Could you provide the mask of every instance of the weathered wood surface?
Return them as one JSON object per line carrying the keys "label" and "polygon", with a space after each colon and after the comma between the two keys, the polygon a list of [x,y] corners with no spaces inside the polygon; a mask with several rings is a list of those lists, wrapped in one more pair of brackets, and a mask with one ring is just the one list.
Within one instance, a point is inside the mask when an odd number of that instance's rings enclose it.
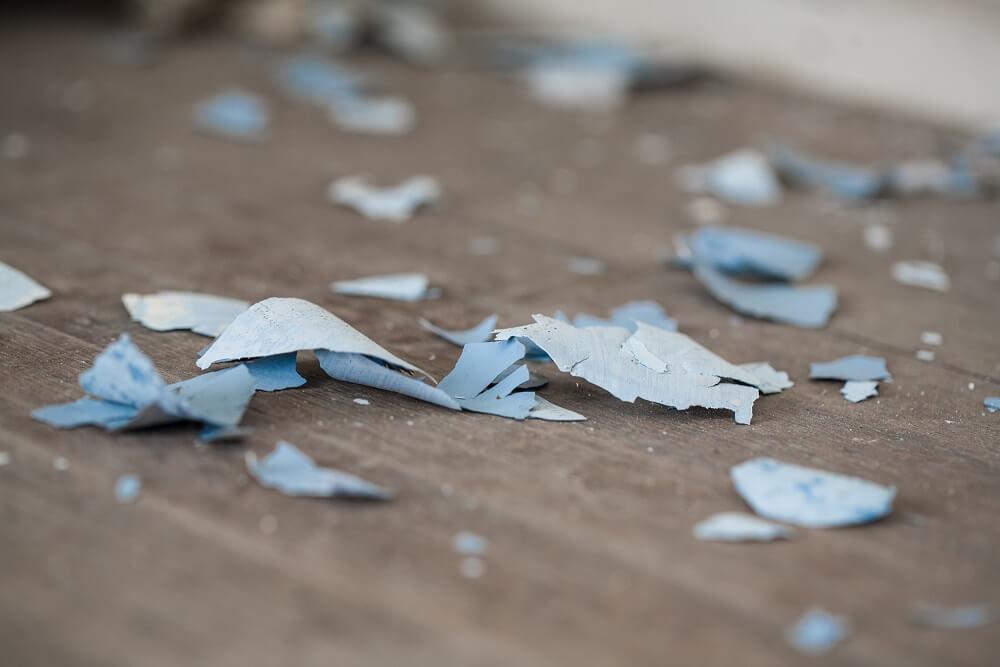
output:
{"label": "weathered wood surface", "polygon": [[[818,605],[853,618],[854,634],[819,664],[987,665],[1000,649],[995,628],[948,632],[917,629],[905,617],[914,601],[1000,603],[997,555],[1000,538],[1000,418],[982,412],[982,396],[1000,393],[1000,284],[987,275],[1000,212],[996,203],[907,202],[870,209],[837,209],[815,195],[794,194],[781,207],[730,211],[728,221],[821,243],[827,255],[816,280],[839,286],[843,305],[829,328],[818,333],[732,318],[686,274],[664,268],[658,255],[690,222],[672,170],[771,135],[846,157],[920,156],[955,145],[959,138],[917,125],[731,84],[641,96],[619,115],[592,117],[542,110],[509,83],[472,72],[416,72],[373,60],[387,87],[413,97],[421,114],[419,131],[397,140],[339,134],[317,111],[284,102],[267,81],[261,61],[230,43],[194,42],[147,71],[116,67],[102,59],[102,33],[13,26],[0,33],[0,132],[23,132],[32,142],[27,159],[0,161],[0,256],[52,288],[53,299],[0,318],[0,442],[13,461],[0,469],[0,650],[6,665],[763,665],[804,663],[784,642],[783,631],[807,606]],[[526,423],[445,411],[401,397],[328,380],[309,361],[305,388],[254,398],[245,423],[256,430],[243,446],[196,447],[193,426],[111,436],[92,428],[63,432],[29,420],[30,409],[79,396],[76,376],[120,331],[129,331],[170,381],[190,376],[204,339],[189,333],[154,333],[129,322],[119,295],[167,288],[200,290],[254,300],[274,295],[300,296],[324,305],[390,349],[441,377],[458,351],[417,327],[417,316],[460,327],[496,310],[507,327],[557,308],[598,314],[631,298],[657,299],[691,336],[734,362],[768,360],[797,380],[793,390],[759,401],[752,427],[739,427],[725,414],[623,403],[556,373],[543,395],[591,418],[583,424]],[[883,523],[852,530],[800,531],[795,541],[767,546],[696,543],[690,527],[713,512],[743,508],[726,475],[730,466],[758,454],[858,475],[899,488],[895,514]],[[246,480],[243,449],[265,452],[282,437],[323,462],[396,489],[398,501],[377,507],[286,498]],[[438,176],[448,196],[442,206],[400,226],[371,223],[323,199],[329,178],[369,171],[387,183],[420,172]],[[262,146],[233,145],[200,135],[190,128],[191,104],[234,82],[274,99],[273,138]],[[863,351],[886,356],[894,377],[877,399],[853,406],[839,397],[837,384],[807,382],[807,362]],[[334,278],[422,270],[445,290],[442,299],[413,305],[337,297],[326,289]],[[939,259],[954,280],[947,295],[898,285],[888,276],[891,259]],[[488,571],[478,580],[463,579],[450,537],[463,528],[489,537]],[[673,164],[656,168],[638,163],[632,146],[641,131],[664,132],[675,142]],[[83,113],[59,108],[52,84],[78,80],[94,84],[95,104]],[[863,248],[863,223],[886,219],[896,233],[896,247],[885,256]],[[139,473],[145,485],[136,505],[117,505],[111,487],[122,473]],[[933,364],[913,358],[921,330],[941,331],[946,341]],[[563,269],[567,256],[604,258],[607,274],[582,278]],[[490,258],[469,255],[467,241],[494,236],[501,250]],[[578,181],[572,194],[553,191],[555,170],[570,169]],[[528,215],[517,198],[535,189],[541,209]],[[275,533],[260,530],[266,514],[278,519]]]}

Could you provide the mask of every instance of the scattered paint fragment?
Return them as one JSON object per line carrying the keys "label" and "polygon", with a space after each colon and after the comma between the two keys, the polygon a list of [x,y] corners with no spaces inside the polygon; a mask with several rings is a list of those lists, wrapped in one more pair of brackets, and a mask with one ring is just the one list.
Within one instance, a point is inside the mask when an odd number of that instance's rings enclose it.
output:
{"label": "scattered paint fragment", "polygon": [[216,136],[240,141],[259,142],[266,138],[269,121],[269,113],[265,102],[256,96],[246,92],[237,90],[231,90],[219,94],[195,106],[195,122],[199,129]]}
{"label": "scattered paint fragment", "polygon": [[119,503],[126,504],[136,502],[141,491],[141,480],[137,475],[127,474],[118,477],[115,483],[114,490],[116,499]]}
{"label": "scattered paint fragment", "polygon": [[338,281],[331,283],[330,287],[333,292],[342,295],[367,297],[412,302],[427,298],[429,281],[426,275],[419,273],[401,273],[367,277],[350,280]]}
{"label": "scattered paint fragment", "polygon": [[914,624],[930,628],[945,629],[961,629],[982,627],[991,622],[993,615],[993,607],[988,604],[978,604],[954,606],[950,607],[926,603],[918,603],[911,608],[909,618]]}
{"label": "scattered paint fragment", "polygon": [[810,363],[810,380],[819,380],[864,381],[869,380],[890,380],[891,376],[889,372],[884,358],[861,355],[851,355],[828,362],[816,362]]}
{"label": "scattered paint fragment", "polygon": [[376,4],[378,10],[374,17],[373,33],[375,41],[388,52],[409,63],[420,66],[429,66],[439,63],[450,50],[452,41],[451,35],[440,16],[440,8],[435,10],[433,3],[405,3],[392,2]]}
{"label": "scattered paint fragment", "polygon": [[777,177],[766,159],[760,152],[750,149],[743,149],[723,156],[711,162],[698,166],[686,166],[679,173],[680,182],[686,191],[702,194],[711,194],[729,203],[752,206],[763,206],[775,204],[781,199],[781,189]]}
{"label": "scattered paint fragment", "polygon": [[580,275],[591,276],[603,274],[606,270],[606,264],[601,260],[595,258],[577,257],[571,257],[566,262],[566,269],[571,272]]}
{"label": "scattered paint fragment", "polygon": [[732,467],[730,474],[736,490],[756,514],[773,520],[809,528],[829,528],[869,523],[889,515],[896,488],[882,486],[862,479],[786,463],[768,458],[755,458]]}
{"label": "scattered paint fragment", "polygon": [[497,322],[497,314],[492,314],[473,327],[463,330],[450,330],[444,329],[423,318],[418,319],[420,326],[453,344],[459,346],[463,346],[469,343],[480,343],[488,341],[491,337]]}
{"label": "scattered paint fragment", "polygon": [[92,367],[80,374],[80,386],[93,398],[85,397],[71,403],[45,406],[32,412],[32,418],[58,428],[73,428],[85,425],[96,425],[111,431],[142,428],[185,421],[201,422],[204,426],[202,440],[216,439],[222,434],[237,435],[236,429],[255,390],[255,381],[247,367],[242,365],[198,376],[166,386],[152,363],[130,340],[126,333],[97,356]]}
{"label": "scattered paint fragment", "polygon": [[38,301],[51,297],[52,292],[22,272],[0,261],[0,312],[10,312],[24,307]]}
{"label": "scattered paint fragment", "polygon": [[886,173],[886,184],[889,192],[896,196],[915,195],[937,195],[952,198],[971,198],[980,195],[980,184],[972,167],[968,160],[961,156],[949,162],[933,159],[912,160],[897,162]]}
{"label": "scattered paint fragment", "polygon": [[304,350],[325,350],[363,355],[380,361],[390,366],[430,377],[426,372],[392,354],[336,316],[317,305],[301,299],[273,297],[252,305],[232,322],[197,360],[198,367],[204,369],[215,363],[271,356]]}
{"label": "scattered paint fragment", "polygon": [[991,397],[986,397],[983,402],[984,406],[990,413],[994,413],[1000,411],[1000,396],[995,396]]}
{"label": "scattered paint fragment", "polygon": [[931,362],[935,360],[936,356],[934,351],[921,349],[916,351],[915,356],[918,360],[927,362]]}
{"label": "scattered paint fragment", "polygon": [[787,372],[775,370],[768,362],[752,362],[750,363],[740,364],[739,367],[756,377],[759,382],[758,387],[762,394],[774,394],[779,393],[794,386],[794,382],[791,381]]}
{"label": "scattered paint fragment", "polygon": [[865,226],[864,233],[864,240],[867,247],[876,252],[886,252],[892,248],[894,241],[892,230],[888,226],[880,224]]}
{"label": "scattered paint fragment", "polygon": [[720,272],[706,265],[698,264],[694,268],[695,277],[702,283],[714,298],[741,314],[761,319],[766,319],[803,328],[822,328],[827,324],[837,306],[837,293],[835,287],[828,285],[794,286],[779,284],[764,284],[740,282],[729,278]]}
{"label": "scattered paint fragment", "polygon": [[812,608],[806,612],[786,634],[787,641],[799,651],[811,655],[819,655],[830,650],[846,638],[849,630],[849,625],[846,618],[833,615],[820,608]]}
{"label": "scattered paint fragment", "polygon": [[7,452],[0,451],[0,467],[1,467],[11,464],[11,455]]}
{"label": "scattered paint fragment", "polygon": [[842,200],[853,201],[869,200],[880,195],[885,187],[885,177],[878,169],[816,159],[788,146],[776,146],[770,152],[771,163],[783,180],[791,185],[822,190]]}
{"label": "scattered paint fragment", "polygon": [[291,496],[346,498],[350,499],[383,501],[391,499],[390,492],[358,477],[333,469],[320,467],[309,457],[293,445],[280,440],[272,452],[259,461],[253,452],[246,452],[245,460],[248,471],[261,485]]}
{"label": "scattered paint fragment", "polygon": [[174,291],[163,291],[152,294],[144,295],[129,293],[122,295],[122,301],[132,320],[140,323],[147,328],[157,331],[189,330],[200,335],[215,337],[238,315],[249,307],[249,302],[241,300],[201,293]]}
{"label": "scattered paint fragment", "polygon": [[878,382],[874,381],[866,381],[850,380],[845,383],[840,392],[848,402],[857,403],[867,399],[879,395],[877,390]]}
{"label": "scattered paint fragment", "polygon": [[290,353],[258,358],[245,364],[254,380],[255,386],[255,391],[273,392],[304,385],[306,381],[297,371],[297,353],[291,351]]}
{"label": "scattered paint fragment", "polygon": [[539,419],[549,421],[561,421],[565,422],[586,421],[587,418],[583,415],[574,411],[555,405],[543,398],[536,395],[536,405],[532,408],[528,414],[528,419]]}
{"label": "scattered paint fragment", "polygon": [[416,124],[416,114],[411,104],[403,98],[388,96],[379,97],[369,96],[357,96],[335,101],[329,108],[329,115],[332,122],[345,131],[363,134],[391,136],[403,135],[411,131]]}
{"label": "scattered paint fragment", "polygon": [[787,238],[746,229],[728,227],[702,227],[687,237],[687,246],[698,262],[706,263],[718,270],[734,275],[743,275],[774,280],[795,281],[805,278],[813,273],[823,254],[817,246]]}
{"label": "scattered paint fragment", "polygon": [[328,198],[334,203],[350,207],[370,220],[400,223],[410,220],[418,208],[435,203],[441,196],[440,186],[433,178],[422,176],[411,178],[394,187],[380,188],[373,186],[361,177],[353,176],[332,181],[327,190]]}
{"label": "scattered paint fragment", "polygon": [[771,541],[790,537],[791,531],[785,527],[766,521],[745,513],[726,512],[713,515],[695,525],[693,529],[693,534],[697,539],[707,541],[737,542],[754,541]]}
{"label": "scattered paint fragment", "polygon": [[481,556],[486,555],[489,546],[488,539],[477,534],[467,531],[460,531],[453,536],[453,548],[456,553],[469,556]]}
{"label": "scattered paint fragment", "polygon": [[640,322],[669,331],[677,331],[677,321],[669,317],[660,305],[652,301],[631,301],[612,310],[608,319],[604,319],[581,313],[575,316],[572,323],[579,328],[599,326],[618,326],[633,332],[637,329],[637,323]]}
{"label": "scattered paint fragment", "polygon": [[327,106],[343,100],[357,97],[364,85],[363,77],[321,57],[313,56],[295,56],[282,61],[276,69],[276,77],[279,84],[290,97],[305,102]]}
{"label": "scattered paint fragment", "polygon": [[316,349],[315,353],[322,369],[332,378],[340,381],[363,385],[408,396],[453,410],[461,409],[454,399],[439,388],[415,378],[409,377],[363,354],[334,352]]}
{"label": "scattered paint fragment", "polygon": [[941,333],[932,331],[925,331],[921,333],[920,340],[924,345],[935,346],[941,346],[943,343],[943,336]]}
{"label": "scattered paint fragment", "polygon": [[370,401],[366,399],[362,398],[354,398],[352,402],[358,405],[365,406],[366,406],[370,405]]}
{"label": "scattered paint fragment", "polygon": [[914,286],[943,292],[948,291],[950,284],[949,278],[942,267],[934,262],[924,261],[903,261],[892,264],[892,275],[896,281],[906,285]]}
{"label": "scattered paint fragment", "polygon": [[545,351],[562,371],[584,379],[606,390],[620,400],[632,402],[639,398],[683,410],[695,405],[709,408],[731,410],[737,423],[750,424],[753,403],[758,397],[757,378],[720,358],[682,334],[667,331],[639,322],[634,333],[619,327],[599,327],[580,329],[559,320],[535,314],[535,324],[496,331],[497,340],[527,339]]}

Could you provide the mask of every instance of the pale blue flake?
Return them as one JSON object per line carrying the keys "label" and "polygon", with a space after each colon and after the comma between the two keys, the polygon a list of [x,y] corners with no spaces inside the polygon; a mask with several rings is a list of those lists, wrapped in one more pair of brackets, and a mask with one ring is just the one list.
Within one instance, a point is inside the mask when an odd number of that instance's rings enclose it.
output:
{"label": "pale blue flake", "polygon": [[331,377],[338,380],[398,393],[447,408],[458,410],[459,406],[452,397],[443,391],[440,385],[436,387],[405,375],[361,354],[340,353],[316,349],[315,353],[322,369]]}
{"label": "pale blue flake", "polygon": [[137,475],[131,474],[126,474],[118,477],[115,483],[114,490],[116,499],[119,503],[126,504],[136,502],[141,491],[141,480]]}
{"label": "pale blue flake", "polygon": [[0,261],[0,312],[14,311],[37,301],[49,298],[52,294],[49,290],[19,270]]}
{"label": "pale blue flake", "polygon": [[454,369],[439,383],[438,388],[456,399],[473,399],[485,390],[499,375],[525,356],[525,346],[516,340],[509,341],[477,343],[465,345]]}
{"label": "pale blue flake", "polygon": [[712,194],[732,204],[755,206],[775,205],[781,198],[781,188],[776,176],[767,160],[757,151],[750,149],[744,149],[723,156],[703,165],[686,167],[680,173],[682,184],[687,190],[694,192]]}
{"label": "pale blue flake", "polygon": [[718,270],[737,275],[746,275],[770,279],[794,281],[808,277],[815,269],[821,258],[821,251],[817,246],[779,236],[738,228],[702,227],[686,238],[688,247],[698,262],[709,264]]}
{"label": "pale blue flake", "polygon": [[458,399],[459,405],[465,410],[522,420],[527,418],[537,403],[534,392],[523,392],[511,394],[517,387],[529,380],[530,375],[527,367],[522,365],[501,381],[472,398],[468,399]]}
{"label": "pale blue flake", "polygon": [[1000,396],[985,397],[983,401],[984,406],[989,412],[994,413],[1000,410]]}
{"label": "pale blue flake", "polygon": [[882,193],[886,184],[884,173],[877,169],[816,159],[786,146],[776,146],[769,154],[773,166],[784,180],[793,185],[823,190],[840,199],[851,201],[857,201],[873,199]]}
{"label": "pale blue flake", "polygon": [[291,496],[330,497],[383,501],[391,499],[391,492],[355,476],[336,470],[317,466],[313,460],[293,445],[280,440],[272,452],[259,461],[253,452],[246,452],[246,465],[249,472],[261,485]]}
{"label": "pale blue flake", "polygon": [[428,297],[428,287],[429,281],[426,275],[419,273],[401,273],[372,276],[349,280],[338,281],[331,283],[330,288],[336,294],[412,302],[423,300]]}
{"label": "pale blue flake", "polygon": [[768,458],[755,458],[733,467],[729,473],[738,493],[758,515],[774,520],[810,528],[829,528],[863,524],[875,521],[889,514],[896,491],[894,487],[886,487],[858,478],[785,463]]}
{"label": "pale blue flake", "polygon": [[660,305],[652,301],[631,301],[612,310],[609,318],[605,319],[582,313],[576,315],[571,323],[578,328],[583,328],[599,326],[618,326],[633,332],[637,330],[637,322],[642,322],[669,331],[677,331],[677,321],[669,317]]}
{"label": "pale blue flake", "polygon": [[138,408],[134,406],[86,397],[82,397],[74,402],[50,405],[34,410],[31,414],[32,418],[57,428],[70,429],[87,425],[99,426],[109,430],[116,430],[126,424],[134,418],[138,412]]}
{"label": "pale blue flake", "polygon": [[288,353],[261,358],[250,361],[245,364],[255,382],[255,390],[271,392],[302,386],[307,382],[297,371],[296,362],[297,352]]}
{"label": "pale blue flake", "polygon": [[433,333],[454,345],[461,346],[471,343],[479,343],[488,341],[492,336],[492,332],[496,326],[498,316],[494,314],[487,317],[478,324],[468,329],[460,330],[452,330],[444,329],[423,318],[418,319],[419,324],[425,329]]}
{"label": "pale blue flake", "polygon": [[799,651],[811,655],[817,655],[829,651],[846,637],[848,632],[848,622],[842,617],[836,616],[818,608],[813,608],[806,612],[787,633],[787,638],[790,644]]}
{"label": "pale blue flake", "polygon": [[993,607],[988,604],[977,604],[956,606],[952,607],[926,603],[918,603],[910,610],[910,618],[915,624],[930,628],[945,629],[956,629],[977,628],[987,625],[993,618]]}
{"label": "pale blue flake", "polygon": [[80,375],[79,382],[82,389],[92,396],[117,403],[139,407],[145,406],[156,401],[162,394],[165,384],[149,358],[136,346],[132,343],[128,334],[122,334],[120,338],[99,354],[92,366]]}
{"label": "pale blue flake", "polygon": [[123,294],[122,299],[123,303],[132,319],[155,331],[169,331],[187,329],[201,335],[213,337],[218,336],[232,320],[249,307],[249,303],[242,300],[201,293],[173,291],[162,291],[154,294],[143,295],[131,293]]}
{"label": "pale blue flake", "polygon": [[786,527],[760,519],[749,514],[733,512],[725,512],[715,514],[700,522],[694,526],[693,531],[695,538],[704,541],[737,542],[753,541],[762,542],[772,541],[790,537],[791,531]]}
{"label": "pale blue flake", "polygon": [[244,141],[262,141],[266,136],[269,120],[269,113],[263,100],[254,95],[239,90],[231,90],[219,94],[196,106],[195,111],[195,123],[204,131],[226,138]]}
{"label": "pale blue flake", "polygon": [[862,355],[851,355],[828,362],[811,362],[809,378],[813,380],[868,381],[878,381],[892,379],[886,364],[885,358]]}
{"label": "pale blue flake", "polygon": [[321,57],[304,55],[288,58],[279,64],[276,73],[279,84],[287,94],[298,100],[325,106],[343,100],[353,98],[360,94],[364,83],[363,77]]}

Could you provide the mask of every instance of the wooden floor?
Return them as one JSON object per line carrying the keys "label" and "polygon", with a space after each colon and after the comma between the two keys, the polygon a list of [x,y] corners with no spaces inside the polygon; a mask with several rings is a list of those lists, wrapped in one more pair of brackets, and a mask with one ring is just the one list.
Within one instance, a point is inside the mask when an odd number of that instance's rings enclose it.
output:
{"label": "wooden floor", "polygon": [[[842,307],[827,330],[816,332],[733,318],[686,274],[662,265],[673,235],[693,226],[673,169],[771,136],[819,151],[864,160],[942,154],[962,138],[924,126],[733,84],[640,95],[620,114],[593,116],[543,110],[509,82],[470,71],[418,72],[376,59],[364,63],[392,90],[413,98],[421,116],[419,130],[399,139],[339,134],[317,110],[289,104],[273,90],[259,55],[224,42],[193,42],[151,69],[122,68],[106,61],[104,32],[7,24],[0,33],[0,134],[23,132],[32,148],[23,160],[0,160],[0,256],[52,288],[53,299],[0,317],[0,447],[12,460],[0,470],[0,650],[5,665],[513,666],[590,665],[988,665],[1000,649],[997,628],[947,631],[916,628],[906,618],[914,602],[1000,604],[1000,415],[984,414],[982,397],[1000,394],[1000,286],[991,259],[1000,205],[926,200],[842,210],[817,195],[793,193],[780,207],[729,210],[728,222],[817,242],[827,254],[816,279],[839,287]],[[77,376],[112,339],[127,330],[171,382],[191,376],[205,339],[189,333],[154,333],[129,321],[119,295],[168,288],[197,290],[254,300],[276,295],[304,297],[328,308],[389,349],[441,377],[459,351],[417,327],[418,315],[458,328],[498,311],[502,327],[525,323],[535,312],[603,312],[630,299],[655,299],[680,321],[682,330],[734,363],[765,360],[792,373],[794,389],[758,401],[752,427],[737,426],[726,414],[619,402],[600,390],[543,368],[552,383],[541,395],[590,417],[581,424],[525,422],[450,412],[398,396],[329,380],[311,360],[301,364],[306,387],[254,398],[244,422],[255,432],[241,445],[199,447],[194,426],[112,435],[90,428],[60,432],[28,418],[32,408],[78,397]],[[856,530],[799,531],[793,542],[727,546],[693,540],[691,526],[713,512],[744,509],[727,476],[730,466],[759,454],[864,477],[899,489],[892,517]],[[279,438],[291,441],[318,460],[396,489],[398,501],[377,507],[283,497],[247,480],[243,451],[268,452]],[[324,200],[330,178],[368,172],[387,184],[423,172],[440,178],[447,200],[405,225],[376,224]],[[270,96],[274,104],[273,138],[259,147],[221,142],[191,130],[191,104],[233,83]],[[885,355],[894,378],[874,401],[848,405],[835,384],[807,382],[807,363],[854,353]],[[409,304],[333,296],[330,280],[401,271],[424,271],[444,290],[440,300]],[[813,604],[852,618],[851,638],[825,657],[810,660],[789,649],[782,633]],[[946,295],[898,285],[888,267],[900,259],[934,259],[946,266],[954,284]],[[461,529],[488,537],[487,571],[480,579],[463,578],[450,540]],[[658,168],[638,162],[633,146],[642,132],[665,133],[674,143],[673,163]],[[861,242],[865,223],[892,226],[897,243],[889,254],[874,253]],[[142,476],[143,494],[133,506],[115,503],[112,484],[124,472]],[[75,112],[59,102],[66,84],[83,80],[93,85],[93,105]],[[607,273],[585,278],[564,269],[574,255],[606,260]],[[914,359],[925,329],[945,335],[934,363]],[[498,239],[497,255],[473,256],[467,243],[478,236]]]}

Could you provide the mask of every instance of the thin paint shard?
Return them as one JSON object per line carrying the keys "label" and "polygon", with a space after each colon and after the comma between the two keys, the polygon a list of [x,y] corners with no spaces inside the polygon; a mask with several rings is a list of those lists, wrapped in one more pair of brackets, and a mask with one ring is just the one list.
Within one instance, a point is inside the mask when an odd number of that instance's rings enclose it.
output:
{"label": "thin paint shard", "polygon": [[618,326],[633,332],[637,329],[637,323],[640,322],[669,331],[677,331],[677,321],[669,317],[662,307],[652,301],[631,301],[611,311],[609,318],[605,319],[581,313],[576,315],[573,320],[573,325],[579,328],[584,328],[598,326]]}
{"label": "thin paint shard", "polygon": [[809,528],[829,528],[863,524],[875,521],[889,514],[896,491],[894,487],[886,487],[858,478],[785,463],[769,458],[755,458],[733,467],[729,473],[736,489],[756,514],[773,520]]}
{"label": "thin paint shard", "polygon": [[527,392],[511,393],[521,384],[529,380],[529,372],[527,367],[522,365],[504,379],[471,398],[456,400],[463,409],[521,420],[525,419],[536,405],[537,401],[533,392]]}
{"label": "thin paint shard", "polygon": [[837,306],[837,293],[835,287],[828,285],[794,286],[778,284],[754,284],[735,281],[707,265],[697,264],[694,268],[695,276],[717,300],[727,305],[738,313],[757,318],[770,320],[803,328],[822,328],[826,325]]}
{"label": "thin paint shard", "polygon": [[400,373],[362,354],[352,353],[341,353],[324,350],[316,350],[316,355],[322,369],[331,377],[337,380],[371,387],[405,395],[450,409],[461,409],[455,400],[441,389]]}
{"label": "thin paint shard", "polygon": [[94,365],[80,375],[80,386],[91,396],[67,404],[46,406],[32,412],[33,418],[59,428],[73,428],[85,425],[96,425],[112,431],[137,429],[183,421],[201,422],[209,429],[236,429],[254,392],[254,380],[248,369],[243,365],[195,377],[166,386],[149,359],[123,334],[120,339],[104,350],[95,360]]}
{"label": "thin paint shard", "polygon": [[420,326],[449,342],[460,347],[470,343],[480,343],[488,341],[491,337],[497,322],[497,315],[493,314],[487,317],[478,324],[468,329],[460,330],[452,330],[444,329],[423,318],[418,319]]}
{"label": "thin paint shard", "polygon": [[403,135],[411,131],[416,123],[416,114],[411,104],[403,98],[388,96],[379,97],[369,96],[346,97],[333,103],[329,108],[329,115],[332,122],[345,131],[362,134],[389,136]]}
{"label": "thin paint shard", "polygon": [[766,521],[745,513],[725,512],[715,514],[695,525],[693,529],[693,534],[697,539],[705,541],[739,542],[752,541],[766,542],[790,537],[791,531],[786,527]]}
{"label": "thin paint shard", "polygon": [[898,282],[907,285],[944,292],[950,288],[950,281],[948,275],[941,266],[933,262],[925,261],[902,261],[892,264],[892,276]]}
{"label": "thin paint shard", "polygon": [[246,363],[245,365],[253,378],[256,391],[263,391],[272,392],[302,386],[307,382],[297,371],[297,353],[291,352],[289,353],[260,358]]}
{"label": "thin paint shard", "polygon": [[22,308],[35,302],[49,298],[52,294],[49,290],[22,272],[0,261],[0,312],[9,312]]}
{"label": "thin paint shard", "polygon": [[528,415],[528,419],[537,419],[549,421],[561,421],[565,422],[582,421],[586,421],[587,418],[581,414],[554,404],[541,397],[536,395],[536,404],[531,410]]}
{"label": "thin paint shard", "polygon": [[495,334],[498,340],[521,338],[529,340],[547,353],[560,370],[585,379],[606,390],[620,400],[632,402],[639,398],[683,410],[695,405],[708,408],[731,410],[737,423],[750,424],[753,402],[760,396],[757,387],[731,383],[725,380],[733,379],[750,384],[757,382],[756,378],[721,359],[682,334],[667,331],[639,323],[635,334],[618,327],[598,327],[582,329],[543,315],[534,315],[535,324],[500,330]]}
{"label": "thin paint shard", "polygon": [[269,121],[269,113],[265,102],[256,96],[243,91],[231,90],[219,94],[197,105],[195,109],[195,121],[200,130],[225,138],[241,141],[259,142],[266,138]]}
{"label": "thin paint shard", "polygon": [[752,362],[739,365],[740,368],[756,377],[758,381],[757,385],[762,394],[776,394],[794,386],[794,382],[791,381],[787,372],[775,370],[768,362]]}
{"label": "thin paint shard", "polygon": [[401,273],[366,277],[350,280],[338,281],[331,283],[330,287],[333,292],[343,295],[368,297],[411,302],[422,300],[428,296],[428,287],[429,281],[426,275],[419,273]]}
{"label": "thin paint shard", "polygon": [[683,186],[688,191],[703,194],[711,194],[723,200],[733,204],[755,206],[763,206],[775,204],[781,199],[781,188],[777,178],[766,158],[758,150],[744,149],[723,156],[711,162],[702,165],[684,167],[680,173],[680,179]]}
{"label": "thin paint shard", "polygon": [[993,607],[988,604],[978,604],[954,606],[947,606],[925,603],[917,603],[910,611],[909,618],[914,624],[930,628],[945,629],[962,629],[983,627],[991,622],[993,615]]}
{"label": "thin paint shard", "polygon": [[238,315],[250,306],[249,302],[210,294],[176,291],[163,291],[152,294],[144,295],[129,293],[122,295],[122,301],[132,320],[140,323],[147,328],[157,331],[189,330],[201,335],[215,337]]}
{"label": "thin paint shard", "polygon": [[862,355],[851,355],[828,362],[811,362],[809,379],[814,380],[867,381],[874,380],[890,380],[891,376],[889,372],[884,358]]}
{"label": "thin paint shard", "polygon": [[718,227],[702,227],[687,237],[687,246],[697,261],[709,264],[720,271],[735,275],[743,275],[775,280],[795,281],[803,279],[812,274],[820,261],[822,254],[817,246],[775,235],[767,234],[746,229]]}
{"label": "thin paint shard", "polygon": [[492,384],[499,375],[525,357],[525,346],[517,340],[512,341],[473,343],[465,345],[453,370],[440,381],[438,388],[456,399],[471,399],[476,397]]}
{"label": "thin paint shard", "polygon": [[271,453],[259,460],[253,452],[246,452],[245,460],[248,471],[261,485],[291,496],[347,498],[351,499],[383,501],[391,499],[391,492],[360,478],[337,470],[317,466],[313,460],[293,445],[284,441],[279,441]]}
{"label": "thin paint shard", "polygon": [[821,160],[812,157],[786,146],[777,146],[770,151],[770,161],[783,180],[794,186],[823,190],[837,198],[849,201],[869,200],[878,196],[883,192],[886,183],[883,173],[877,169]]}
{"label": "thin paint shard", "polygon": [[786,637],[789,643],[800,652],[811,655],[818,655],[829,651],[846,638],[849,630],[849,625],[846,618],[833,615],[820,608],[813,608],[806,612],[787,633]]}
{"label": "thin paint shard", "polygon": [[339,318],[319,306],[301,299],[273,297],[254,304],[238,316],[200,357],[197,362],[199,368],[205,369],[215,363],[271,356],[304,350],[326,350],[337,352],[361,354],[381,361],[391,366],[430,377],[426,372],[389,352]]}
{"label": "thin paint shard", "polygon": [[878,382],[874,381],[859,381],[854,380],[846,382],[840,392],[848,402],[857,403],[878,395]]}
{"label": "thin paint shard", "polygon": [[441,188],[435,179],[425,176],[420,176],[409,179],[394,187],[380,188],[373,186],[361,177],[354,176],[335,180],[329,186],[327,192],[328,198],[334,203],[349,207],[371,220],[400,223],[408,221],[419,208],[433,204],[441,197]]}

